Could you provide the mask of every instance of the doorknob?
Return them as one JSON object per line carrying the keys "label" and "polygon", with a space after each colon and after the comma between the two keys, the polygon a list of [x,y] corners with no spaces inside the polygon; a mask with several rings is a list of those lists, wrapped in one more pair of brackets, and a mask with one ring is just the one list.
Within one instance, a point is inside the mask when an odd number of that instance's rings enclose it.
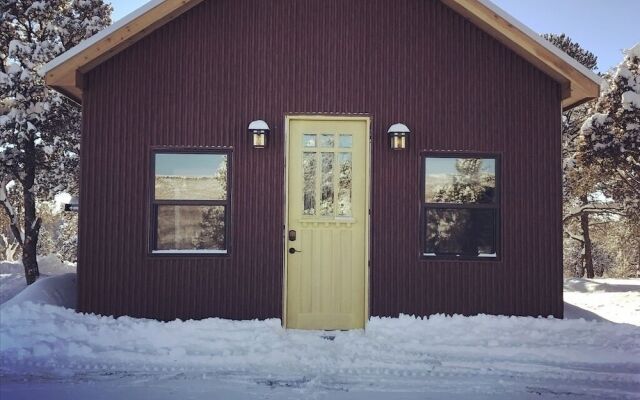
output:
{"label": "doorknob", "polygon": [[303,252],[298,250],[297,250],[294,248],[289,248],[289,250],[288,250],[290,254],[294,254],[298,252]]}

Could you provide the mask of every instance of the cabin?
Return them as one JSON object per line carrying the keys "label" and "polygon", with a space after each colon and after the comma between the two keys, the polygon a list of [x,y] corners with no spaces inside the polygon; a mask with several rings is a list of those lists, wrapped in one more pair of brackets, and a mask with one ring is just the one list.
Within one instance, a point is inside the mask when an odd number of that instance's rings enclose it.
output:
{"label": "cabin", "polygon": [[286,328],[330,330],[364,328],[371,316],[478,314],[563,317],[562,226],[561,113],[599,95],[599,78],[487,0],[154,0],[44,66],[46,83],[83,106],[79,219],[78,310],[106,315],[154,318],[163,320],[217,317],[237,320],[279,318]]}

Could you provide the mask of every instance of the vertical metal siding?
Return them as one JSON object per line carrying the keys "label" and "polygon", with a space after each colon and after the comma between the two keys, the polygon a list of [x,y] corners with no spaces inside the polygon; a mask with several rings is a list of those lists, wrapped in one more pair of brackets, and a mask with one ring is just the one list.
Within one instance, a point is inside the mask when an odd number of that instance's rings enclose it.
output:
{"label": "vertical metal siding", "polygon": [[[204,2],[88,73],[84,98],[79,269],[79,307],[81,311],[171,319],[216,316],[235,319],[280,317],[282,313],[284,118],[285,113],[367,113],[373,117],[370,315],[451,313],[537,315],[562,315],[561,257],[560,96],[558,84],[441,3],[423,0],[321,1],[220,0]],[[233,150],[231,253],[227,258],[164,258],[147,256],[150,146],[230,146]],[[420,260],[421,152],[428,150],[453,150],[495,152],[502,154],[501,262]],[[390,152],[385,129],[393,122],[404,122],[413,130],[408,151]],[[273,127],[267,150],[253,150],[246,124],[261,117]]]}

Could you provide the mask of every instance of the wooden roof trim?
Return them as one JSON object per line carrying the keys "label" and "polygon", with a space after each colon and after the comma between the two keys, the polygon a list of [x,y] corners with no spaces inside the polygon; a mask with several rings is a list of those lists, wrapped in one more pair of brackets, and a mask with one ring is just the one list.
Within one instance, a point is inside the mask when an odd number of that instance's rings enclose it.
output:
{"label": "wooden roof trim", "polygon": [[441,0],[448,6],[469,20],[477,26],[511,49],[561,84],[562,92],[562,106],[564,110],[569,109],[599,96],[601,78],[596,74],[578,62],[488,0]]}
{"label": "wooden roof trim", "polygon": [[[488,0],[441,0],[448,6],[517,53],[561,84],[563,109],[568,109],[598,96],[600,87],[601,78],[544,39]],[[82,101],[82,75],[174,18],[180,15],[204,0],[153,0],[107,28],[62,54],[41,68],[46,83],[79,103]]]}
{"label": "wooden roof trim", "polygon": [[43,66],[41,71],[44,75],[46,83],[79,103],[82,101],[82,74],[88,71],[142,38],[174,18],[180,15],[203,0],[152,0],[105,29],[75,46]]}

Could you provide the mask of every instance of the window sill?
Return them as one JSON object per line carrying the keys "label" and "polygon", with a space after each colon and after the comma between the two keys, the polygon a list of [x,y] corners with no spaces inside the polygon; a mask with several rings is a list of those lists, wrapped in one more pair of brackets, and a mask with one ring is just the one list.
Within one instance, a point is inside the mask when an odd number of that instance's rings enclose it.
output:
{"label": "window sill", "polygon": [[469,256],[445,255],[438,255],[434,253],[422,253],[420,258],[423,260],[436,261],[465,261],[488,262],[494,262],[501,261],[501,258],[498,256],[493,254],[489,255]]}
{"label": "window sill", "polygon": [[149,257],[157,258],[161,258],[194,257],[227,257],[230,255],[228,250],[153,250],[148,253]]}

